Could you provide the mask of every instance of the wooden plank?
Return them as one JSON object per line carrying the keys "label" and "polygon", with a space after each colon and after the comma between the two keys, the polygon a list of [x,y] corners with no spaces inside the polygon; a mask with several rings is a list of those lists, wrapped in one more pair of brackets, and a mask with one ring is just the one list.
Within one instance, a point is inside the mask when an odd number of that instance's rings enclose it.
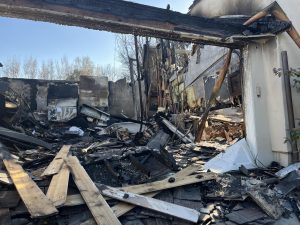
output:
{"label": "wooden plank", "polygon": [[179,177],[175,178],[170,182],[171,178],[160,181],[153,182],[151,183],[147,183],[139,185],[130,186],[121,188],[122,191],[131,192],[138,194],[150,193],[151,192],[160,191],[177,187],[193,184],[202,182],[212,180],[216,178],[216,175],[211,173],[207,173],[204,175],[195,175],[183,177]]}
{"label": "wooden plank", "polygon": [[49,176],[57,174],[61,169],[63,164],[64,160],[67,156],[71,147],[71,145],[64,145],[61,149],[57,154],[53,160],[46,169],[43,173],[42,176]]}
{"label": "wooden plank", "polygon": [[[112,207],[113,212],[118,218],[131,210],[137,206],[123,202],[121,202]],[[188,167],[183,169],[172,176],[170,177],[179,178],[183,178],[191,174],[192,174],[200,169],[200,167],[195,165],[192,165]],[[69,195],[71,196],[67,196],[67,200],[64,205],[65,206],[75,206],[85,204],[84,200],[82,199],[81,195]],[[157,192],[153,192],[145,194],[146,197],[153,197],[160,193],[160,191],[155,191]],[[134,187],[133,189],[132,187],[132,192],[135,193]],[[168,178],[163,181],[167,181],[170,179]]]}
{"label": "wooden plank", "polygon": [[41,146],[49,150],[51,150],[53,146],[53,145],[37,138],[30,136],[26,135],[26,134],[14,131],[0,126],[0,136],[2,136],[11,142],[15,143],[15,142],[20,144],[21,143],[25,143],[36,146]]}
{"label": "wooden plank", "polygon": [[0,171],[0,183],[6,184],[8,185],[12,185],[13,183],[11,179],[6,172],[2,171]]}
{"label": "wooden plank", "polygon": [[58,207],[62,206],[66,202],[68,189],[69,177],[70,171],[66,164],[64,163],[62,168],[58,174],[54,175],[52,179],[49,187],[47,192],[47,196],[49,199],[54,205],[54,206]]}
{"label": "wooden plank", "polygon": [[66,162],[70,169],[74,180],[83,198],[91,212],[95,220],[98,225],[108,225],[121,224],[117,217],[114,214],[112,210],[107,203],[101,194],[96,186],[88,175],[84,168],[81,165],[79,161],[76,157],[71,156],[66,159]]}
{"label": "wooden plank", "polygon": [[[112,207],[112,209],[114,213],[117,217],[119,217],[125,214],[136,207],[136,205],[127,203],[125,202],[121,202],[117,204]],[[154,193],[149,193],[143,195],[146,197],[152,198],[161,192],[152,192]]]}
{"label": "wooden plank", "polygon": [[142,207],[149,209],[172,216],[185,220],[195,223],[197,223],[199,219],[201,214],[197,211],[196,210],[163,201],[141,195],[136,194],[128,192],[121,191],[118,189],[102,185],[100,188],[103,195],[122,201]]}
{"label": "wooden plank", "polygon": [[193,140],[192,140],[186,135],[179,131],[177,127],[175,127],[172,123],[165,119],[161,117],[161,120],[164,125],[171,131],[176,135],[177,135],[179,139],[183,142],[187,144],[190,143],[194,143]]}
{"label": "wooden plank", "polygon": [[4,164],[22,200],[30,213],[32,218],[38,218],[53,215],[59,212],[57,210],[50,201],[36,184],[23,169],[22,167],[11,160],[4,160]]}
{"label": "wooden plank", "polygon": [[75,194],[73,195],[68,195],[66,199],[66,203],[65,201],[64,206],[68,206],[68,207],[72,206],[76,206],[85,204],[84,200],[80,194]]}
{"label": "wooden plank", "polygon": [[[112,209],[116,216],[119,217],[125,214],[136,207],[135,205],[130,204],[123,202],[121,202],[112,207]],[[175,174],[174,177],[177,178],[181,178],[192,174],[200,169],[200,167],[198,166],[192,165],[188,167],[183,169]],[[160,191],[155,192],[146,194],[144,195],[148,197],[153,197],[160,193]],[[168,180],[169,180],[169,178],[165,179]]]}

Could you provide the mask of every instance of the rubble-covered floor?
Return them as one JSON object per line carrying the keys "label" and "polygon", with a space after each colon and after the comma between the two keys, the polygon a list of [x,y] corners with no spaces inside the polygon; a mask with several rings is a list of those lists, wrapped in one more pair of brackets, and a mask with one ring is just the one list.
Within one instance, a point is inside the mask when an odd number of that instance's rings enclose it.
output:
{"label": "rubble-covered floor", "polygon": [[[206,140],[198,144],[186,143],[189,138],[187,134],[182,135],[186,129],[193,121],[193,116],[185,115],[182,129],[176,130],[163,122],[165,118],[158,116],[149,124],[143,126],[142,133],[139,132],[140,124],[117,121],[108,127],[98,126],[96,122],[89,123],[77,119],[78,128],[67,124],[52,124],[47,129],[37,125],[33,126],[23,125],[24,134],[20,136],[14,131],[1,129],[0,133],[2,145],[1,150],[0,173],[0,224],[24,225],[29,224],[56,224],[60,225],[69,224],[96,224],[94,215],[83,193],[89,189],[83,190],[76,179],[76,172],[72,166],[71,155],[77,157],[86,172],[99,190],[99,195],[106,196],[109,191],[120,191],[132,190],[125,193],[120,201],[133,201],[137,206],[125,213],[119,207],[120,199],[106,199],[109,205],[108,210],[112,210],[121,223],[125,225],[155,225],[214,224],[223,225],[246,224],[257,225],[261,224],[290,225],[299,224],[300,212],[299,190],[300,182],[300,173],[296,167],[284,175],[275,174],[281,169],[280,165],[274,163],[267,168],[260,168],[249,170],[242,166],[236,171],[218,174],[203,170],[205,163],[220,153],[226,151],[227,147],[237,142],[243,138],[243,124],[241,120],[221,119],[213,114],[206,131]],[[56,208],[57,212],[38,216],[33,213],[30,205],[24,204],[24,197],[20,192],[27,194],[27,199],[34,195],[35,188],[29,190],[21,187],[15,182],[25,182],[20,171],[17,175],[22,177],[20,181],[10,176],[17,176],[12,170],[8,171],[8,162],[12,164],[10,169],[20,164],[30,178],[49,199],[62,197],[63,201],[57,204]],[[67,196],[52,196],[48,194],[51,183],[56,175],[60,173],[68,167],[70,171],[70,178],[65,187],[61,184],[66,182],[66,176],[62,176],[57,184],[57,191],[67,187]],[[180,209],[193,209],[193,213],[199,216],[197,223],[182,219],[186,216],[183,211],[174,216],[166,213],[164,202],[175,204],[166,206],[169,211],[177,206],[186,207]],[[61,160],[62,165],[56,173],[49,172],[49,168],[56,160]],[[150,197],[163,201],[153,205],[148,202]],[[65,148],[70,148],[65,157],[59,156]],[[136,191],[140,196],[133,198],[130,193]],[[146,193],[146,203],[139,202]],[[138,206],[145,203],[148,208]],[[170,121],[179,126],[177,122],[171,119]],[[162,185],[155,181],[163,181]],[[96,205],[95,209],[103,207]],[[144,188],[151,184],[151,188]],[[143,189],[139,188],[144,184]],[[119,189],[109,189],[114,187]]]}

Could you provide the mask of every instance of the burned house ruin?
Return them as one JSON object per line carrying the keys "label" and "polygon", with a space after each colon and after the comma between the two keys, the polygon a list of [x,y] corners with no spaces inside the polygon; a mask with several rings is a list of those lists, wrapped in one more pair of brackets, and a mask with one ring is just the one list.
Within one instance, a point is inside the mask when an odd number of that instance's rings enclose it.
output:
{"label": "burned house ruin", "polygon": [[146,42],[143,48],[143,55],[136,57],[137,79],[109,81],[107,77],[81,76],[78,81],[59,81],[1,78],[0,83],[0,224],[104,224],[146,225],[213,224],[224,225],[247,224],[286,224],[295,225],[300,224],[299,173],[299,143],[291,138],[291,132],[299,131],[300,113],[300,96],[297,88],[293,86],[291,74],[299,74],[300,22],[298,13],[300,6],[297,0],[259,1],[244,1],[232,0],[225,7],[221,1],[195,0],[188,15],[126,1],[112,0],[84,1],[34,1],[30,0],[12,1],[0,0],[0,16],[43,21],[67,25],[158,38],[155,44]]}

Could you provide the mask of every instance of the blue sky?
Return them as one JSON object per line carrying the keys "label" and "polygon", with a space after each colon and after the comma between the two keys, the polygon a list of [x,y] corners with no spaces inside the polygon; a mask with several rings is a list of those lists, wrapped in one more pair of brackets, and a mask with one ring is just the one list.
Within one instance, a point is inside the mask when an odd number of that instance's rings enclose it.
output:
{"label": "blue sky", "polygon": [[[0,48],[0,62],[4,61],[8,58],[15,57],[22,61],[27,57],[32,56],[40,61],[51,59],[59,59],[66,55],[70,60],[78,56],[90,56],[96,64],[103,65],[110,64],[114,65],[114,61],[118,66],[118,58],[115,49],[115,35],[111,33],[86,29],[77,27],[71,27],[47,23],[16,19],[6,18],[1,17],[0,20],[0,35],[1,39]],[[134,2],[164,8],[166,8],[167,4],[170,4],[172,10],[186,13],[193,0],[134,0]]]}

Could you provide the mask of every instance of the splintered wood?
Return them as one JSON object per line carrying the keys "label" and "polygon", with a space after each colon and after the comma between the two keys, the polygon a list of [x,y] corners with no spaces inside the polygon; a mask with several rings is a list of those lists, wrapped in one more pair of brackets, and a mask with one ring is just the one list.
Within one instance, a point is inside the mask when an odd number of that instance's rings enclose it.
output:
{"label": "splintered wood", "polygon": [[58,174],[54,175],[52,179],[49,187],[47,192],[47,196],[49,199],[54,205],[54,206],[59,207],[64,205],[67,199],[68,186],[69,180],[69,176],[70,172],[68,167],[67,167],[65,163],[64,162],[62,169],[60,170]]}
{"label": "splintered wood", "polygon": [[48,216],[58,213],[57,209],[53,205],[50,200],[46,197],[42,191],[23,169],[22,167],[11,160],[4,160],[4,164],[22,200],[30,213],[32,218],[36,218]]}
{"label": "splintered wood", "polygon": [[76,157],[69,157],[65,160],[70,169],[74,180],[83,198],[91,212],[95,220],[98,225],[114,225],[121,224],[120,222],[114,214],[112,210],[107,203],[91,179],[88,175],[85,170],[81,165],[79,161]]}
{"label": "splintered wood", "polygon": [[42,176],[49,176],[57,174],[61,169],[63,165],[64,161],[64,160],[67,156],[71,147],[71,145],[64,145],[58,153],[50,164],[47,168],[43,173]]}

